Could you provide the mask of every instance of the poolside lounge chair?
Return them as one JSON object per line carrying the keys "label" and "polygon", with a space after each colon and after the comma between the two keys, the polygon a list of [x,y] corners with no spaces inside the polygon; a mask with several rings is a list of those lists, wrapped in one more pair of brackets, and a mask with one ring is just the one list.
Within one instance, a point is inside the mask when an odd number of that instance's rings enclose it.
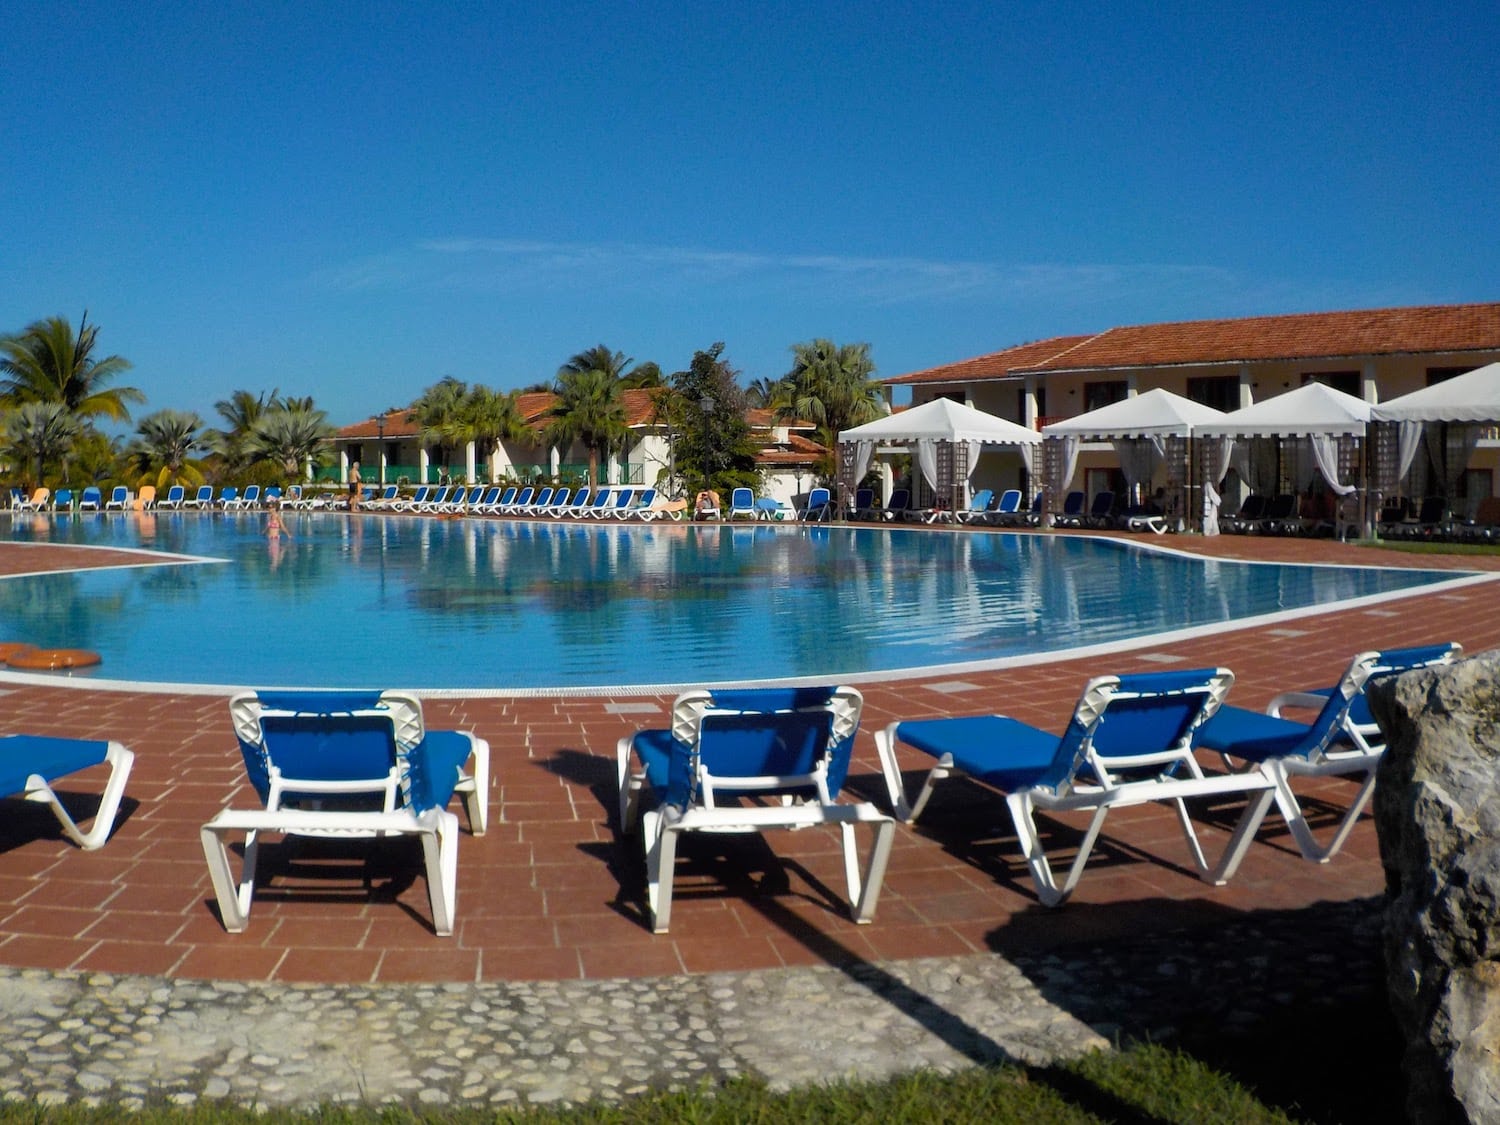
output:
{"label": "poolside lounge chair", "polygon": [[[1339,851],[1372,795],[1379,759],[1384,750],[1383,736],[1368,709],[1365,689],[1370,679],[1450,662],[1462,654],[1458,644],[1358,653],[1334,687],[1310,692],[1287,692],[1273,699],[1264,714],[1235,707],[1224,707],[1197,732],[1196,745],[1219,753],[1238,768],[1264,768],[1274,780],[1277,805],[1303,858],[1323,864]],[[1319,844],[1291,787],[1291,778],[1361,775],[1360,787],[1327,845]],[[1305,710],[1316,714],[1309,724],[1284,717],[1287,710]]]}
{"label": "poolside lounge chair", "polygon": [[521,513],[530,516],[538,515],[540,510],[550,504],[554,490],[551,486],[545,486],[536,494],[531,502],[524,506]]}
{"label": "poolside lounge chair", "polygon": [[537,507],[534,514],[538,516],[555,516],[568,505],[571,492],[571,487],[564,486],[555,489],[548,504]]}
{"label": "poolside lounge chair", "polygon": [[911,498],[909,489],[905,488],[894,489],[888,502],[883,508],[877,509],[879,519],[883,522],[899,521],[905,518],[910,509]]}
{"label": "poolside lounge chair", "polygon": [[875,519],[874,489],[866,487],[856,488],[850,518],[856,520]]}
{"label": "poolside lounge chair", "polygon": [[84,488],[79,498],[78,507],[78,512],[89,511],[97,512],[101,510],[102,502],[102,492],[97,486],[89,486]]}
{"label": "poolside lounge chair", "polygon": [[638,517],[643,521],[651,522],[661,518],[679,522],[687,516],[688,502],[684,499],[667,500],[658,495],[650,504],[637,512]]}
{"label": "poolside lounge chair", "polygon": [[718,520],[722,518],[722,501],[718,492],[711,489],[703,489],[695,496],[693,516],[693,520],[708,519]]}
{"label": "poolside lounge chair", "polygon": [[306,496],[303,487],[299,485],[292,485],[287,488],[285,496],[285,502],[287,506],[296,509],[306,509],[311,507],[311,498]]}
{"label": "poolside lounge chair", "polygon": [[235,505],[237,509],[246,510],[259,508],[261,504],[261,487],[257,483],[246,486]]}
{"label": "poolside lounge chair", "polygon": [[163,509],[180,510],[185,502],[185,487],[179,484],[169,486],[165,497],[158,502],[158,506]]}
{"label": "poolside lounge chair", "polygon": [[600,519],[617,518],[622,518],[621,513],[629,510],[637,491],[635,486],[624,485],[615,487],[612,502],[594,512],[595,517]]}
{"label": "poolside lounge chair", "polygon": [[184,499],[181,507],[186,508],[202,509],[211,506],[213,499],[213,490],[211,486],[205,484],[198,487],[193,495]]}
{"label": "poolside lounge chair", "polygon": [[1233,534],[1246,534],[1263,518],[1268,499],[1264,494],[1252,493],[1245,497],[1238,512],[1220,518],[1220,531]]}
{"label": "poolside lounge chair", "polygon": [[[876,735],[876,744],[892,805],[902,820],[913,821],[922,813],[937,781],[959,772],[1002,792],[1041,903],[1048,906],[1061,905],[1073,891],[1111,808],[1163,801],[1173,802],[1199,874],[1216,885],[1231,879],[1274,797],[1272,779],[1264,772],[1204,775],[1192,752],[1193,731],[1218,709],[1234,678],[1225,668],[1096,677],[1087,682],[1064,735],[1059,737],[1007,716],[989,716],[892,723]],[[1219,861],[1209,864],[1185,804],[1187,799],[1243,794],[1248,803]],[[1050,812],[1092,811],[1093,815],[1062,883],[1057,882],[1034,819],[1035,810]],[[936,759],[915,800],[909,802],[895,751],[901,743]]]}
{"label": "poolside lounge chair", "polygon": [[1115,499],[1115,494],[1110,490],[1102,490],[1094,496],[1087,513],[1082,518],[1083,526],[1095,529],[1109,528],[1114,522],[1113,512]]}
{"label": "poolside lounge chair", "polygon": [[625,506],[616,508],[614,514],[617,519],[626,520],[638,518],[642,510],[653,503],[657,494],[656,489],[649,488],[644,490],[634,491],[631,498]]}
{"label": "poolside lounge chair", "polygon": [[1087,500],[1086,494],[1080,490],[1073,490],[1066,494],[1062,508],[1055,518],[1054,526],[1062,528],[1083,528],[1084,511]]}
{"label": "poolside lounge chair", "polygon": [[[25,800],[49,804],[66,837],[85,850],[96,850],[105,843],[114,825],[117,813],[134,760],[134,754],[118,742],[94,741],[23,734],[0,737],[0,795],[21,794]],[[61,779],[105,763],[111,769],[89,829],[84,831],[60,801],[53,785]]]}
{"label": "poolside lounge chair", "polygon": [[588,509],[591,497],[591,488],[585,484],[577,490],[566,505],[556,505],[549,514],[556,518],[580,515]]}
{"label": "poolside lounge chair", "polygon": [[592,500],[589,506],[575,513],[582,518],[595,518],[602,512],[607,514],[608,509],[613,505],[615,489],[608,485],[601,485],[594,493]]}
{"label": "poolside lounge chair", "polygon": [[135,500],[135,507],[141,511],[153,511],[157,505],[157,490],[155,486],[147,484],[141,486]]}
{"label": "poolside lounge chair", "polygon": [[[643,730],[618,740],[617,757],[621,829],[630,833],[639,815],[646,858],[649,914],[655,933],[669,930],[677,841],[686,832],[763,832],[770,829],[838,824],[842,840],[846,883],[854,921],[865,924],[873,919],[893,838],[894,822],[869,803],[839,803],[837,798],[845,778],[863,704],[861,693],[849,687],[809,687],[784,689],[694,690],[679,695],[672,708],[670,730]],[[862,868],[856,851],[855,824],[872,825],[874,840]],[[641,811],[640,800],[647,789],[658,799],[654,807]]]}
{"label": "poolside lounge chair", "polygon": [[992,489],[985,488],[977,491],[972,496],[968,507],[954,513],[957,522],[966,524],[997,522],[996,517],[1014,513],[1020,505],[1020,490],[1011,489],[1003,491],[997,504]]}
{"label": "poolside lounge chair", "polygon": [[[473,834],[485,831],[489,746],[469,732],[426,731],[419,700],[403,693],[291,691],[237,694],[230,701],[231,718],[249,779],[265,807],[253,810],[225,809],[203,826],[200,836],[223,922],[229,932],[244,931],[254,892],[260,836],[265,833],[345,838],[416,835],[423,846],[434,927],[440,936],[452,934],[456,893],[458,819],[445,808],[454,792],[463,794]],[[231,871],[227,838],[242,833],[246,836],[242,877],[236,881]],[[472,763],[472,776],[463,775],[465,763]]]}
{"label": "poolside lounge chair", "polygon": [[105,510],[117,510],[124,511],[130,502],[130,491],[126,486],[118,485],[112,488],[110,497],[104,504]]}
{"label": "poolside lounge chair", "polygon": [[239,507],[239,495],[238,488],[233,486],[226,486],[221,488],[218,498],[214,503],[222,510],[228,510]]}
{"label": "poolside lounge chair", "polygon": [[60,489],[52,496],[51,507],[54,512],[61,511],[70,512],[73,504],[73,495],[70,489]]}
{"label": "poolside lounge chair", "polygon": [[1488,496],[1480,499],[1471,519],[1452,527],[1452,534],[1459,539],[1470,542],[1484,542],[1493,540],[1500,536],[1500,496]]}
{"label": "poolside lounge chair", "polygon": [[13,508],[20,511],[41,512],[47,508],[52,493],[48,487],[37,487],[28,498],[24,497],[17,502],[13,499]]}
{"label": "poolside lounge chair", "polygon": [[751,488],[741,486],[732,490],[727,519],[732,520],[739,518],[757,519],[758,515],[755,505],[756,496]]}
{"label": "poolside lounge chair", "polygon": [[812,489],[809,494],[806,506],[797,513],[797,518],[805,522],[810,521],[827,521],[833,518],[834,511],[831,493],[828,488],[819,486]]}
{"label": "poolside lounge chair", "polygon": [[411,496],[398,496],[397,500],[391,507],[396,511],[412,511],[426,502],[431,493],[431,486],[420,484]]}
{"label": "poolside lounge chair", "polygon": [[452,491],[451,486],[440,486],[433,492],[420,504],[414,506],[414,510],[429,513],[441,511],[446,504]]}
{"label": "poolside lounge chair", "polygon": [[[376,510],[393,510],[399,496],[399,486],[392,484],[386,484],[374,498],[369,501],[367,506]],[[244,500],[247,506],[252,503],[248,488]]]}

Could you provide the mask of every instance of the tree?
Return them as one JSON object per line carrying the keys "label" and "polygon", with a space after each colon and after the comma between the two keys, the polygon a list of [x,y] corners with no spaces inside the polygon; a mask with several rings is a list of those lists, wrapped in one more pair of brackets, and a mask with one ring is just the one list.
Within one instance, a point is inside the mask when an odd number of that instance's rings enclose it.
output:
{"label": "tree", "polygon": [[516,392],[498,392],[486,386],[475,385],[459,404],[453,432],[466,443],[473,442],[480,460],[488,464],[496,448],[503,441],[518,441],[530,436],[531,432],[519,411]]}
{"label": "tree", "polygon": [[406,420],[416,422],[420,429],[420,439],[424,446],[436,447],[441,465],[447,463],[449,450],[466,443],[461,418],[462,405],[468,394],[467,384],[452,376],[445,376],[439,382],[428,387],[413,404]]}
{"label": "tree", "polygon": [[326,441],[334,432],[324,411],[301,407],[297,408],[272,410],[263,415],[257,423],[250,439],[250,447],[256,455],[276,463],[288,479],[301,479],[303,465],[316,460]]}
{"label": "tree", "polygon": [[772,379],[768,377],[761,377],[751,382],[745,391],[747,405],[753,408],[774,409],[786,401],[789,387],[784,379]]}
{"label": "tree", "polygon": [[738,384],[738,374],[722,357],[724,342],[715,342],[709,349],[696,352],[687,370],[675,373],[672,378],[675,429],[678,434],[675,453],[677,471],[701,487],[728,490],[738,485],[756,485],[754,450],[749,440],[749,428],[744,416],[744,394]]}
{"label": "tree", "polygon": [[598,483],[598,462],[617,443],[623,444],[629,434],[618,378],[600,367],[576,369],[570,365],[582,357],[576,357],[560,370],[555,390],[558,398],[551,411],[542,437],[548,444],[564,449],[577,442],[586,448],[588,456],[588,480],[591,487]]}
{"label": "tree", "polygon": [[[872,377],[875,370],[868,343],[837,345],[827,339],[816,339],[810,342],[793,345],[793,366],[783,380],[787,385],[786,398],[775,407],[778,417],[788,420],[807,419],[817,424],[819,441],[832,451],[836,446],[839,432],[883,417],[885,410],[880,386]],[[831,454],[819,471],[826,477],[832,474]]]}
{"label": "tree", "polygon": [[140,484],[151,484],[161,491],[173,484],[196,486],[204,482],[202,464],[194,455],[207,447],[207,443],[202,431],[203,421],[196,413],[165,409],[149,414],[137,424],[136,437],[127,453],[128,464]]}
{"label": "tree", "polygon": [[257,395],[247,390],[235,390],[229,398],[215,403],[215,410],[227,424],[227,429],[211,431],[205,436],[209,446],[224,459],[226,467],[235,470],[243,467],[253,458],[252,439],[256,426],[265,414],[284,407],[278,391],[274,389],[268,393],[263,392]]}
{"label": "tree", "polygon": [[7,417],[4,431],[7,454],[13,461],[33,466],[35,471],[33,485],[40,486],[45,477],[46,466],[49,462],[61,460],[66,455],[81,432],[81,425],[61,402],[26,402]]}
{"label": "tree", "polygon": [[88,325],[86,311],[76,336],[67,318],[53,317],[32,323],[21,334],[0,339],[0,399],[11,405],[40,402],[61,404],[73,418],[84,420],[100,417],[119,422],[130,421],[129,404],[145,403],[145,394],[133,387],[110,387],[106,385],[132,366],[120,356],[94,357],[99,327]]}

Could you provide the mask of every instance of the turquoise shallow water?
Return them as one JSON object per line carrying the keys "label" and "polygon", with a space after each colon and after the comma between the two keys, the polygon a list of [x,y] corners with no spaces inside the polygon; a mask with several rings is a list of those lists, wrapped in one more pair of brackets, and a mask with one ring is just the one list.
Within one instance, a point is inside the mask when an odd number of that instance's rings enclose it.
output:
{"label": "turquoise shallow water", "polygon": [[444,689],[510,689],[692,683],[840,676],[1007,658],[1093,645],[1417,588],[1456,577],[1450,572],[1243,564],[1144,551],[1116,541],[1017,534],[935,534],[922,530],[799,526],[520,522],[287,513],[291,541],[269,543],[260,514],[161,513],[13,519],[12,538],[155,550],[215,558],[214,562],[15,578],[0,582],[0,639],[96,650],[105,658],[98,675],[113,679],[257,686],[296,684]]}

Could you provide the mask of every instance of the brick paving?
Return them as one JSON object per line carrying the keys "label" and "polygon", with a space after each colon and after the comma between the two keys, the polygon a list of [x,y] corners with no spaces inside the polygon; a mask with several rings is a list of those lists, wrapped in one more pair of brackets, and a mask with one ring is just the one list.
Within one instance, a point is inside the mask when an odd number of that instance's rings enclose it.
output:
{"label": "brick paving", "polygon": [[[404,840],[334,856],[316,842],[271,847],[247,932],[230,936],[218,920],[198,839],[199,826],[225,805],[252,805],[222,697],[0,682],[11,731],[119,739],[138,753],[120,825],[106,848],[88,854],[64,841],[46,809],[10,799],[0,829],[0,966],[284,982],[470,982],[594,979],[870,962],[993,951],[1011,955],[1188,927],[1211,927],[1264,912],[1365,899],[1383,887],[1374,831],[1367,817],[1332,864],[1302,862],[1273,813],[1233,884],[1215,889],[1194,878],[1171,810],[1145,807],[1113,813],[1073,901],[1058,911],[1039,907],[998,801],[969,782],[949,782],[917,827],[900,826],[877,921],[858,928],[846,918],[837,837],[825,830],[691,842],[682,849],[671,934],[653,936],[644,924],[641,852],[613,832],[615,739],[665,716],[671,697],[579,695],[503,698],[434,698],[426,701],[430,726],[472,728],[492,745],[491,826],[486,837],[461,839],[457,931],[448,939],[434,935],[416,845]],[[850,780],[851,791],[885,803],[871,733],[893,719],[1003,711],[1058,731],[1089,674],[1159,669],[1165,657],[1184,667],[1225,664],[1238,674],[1232,701],[1256,708],[1284,688],[1332,682],[1355,650],[1456,639],[1471,653],[1500,646],[1500,611],[1488,583],[1167,644],[1148,640],[1115,656],[1048,662],[960,677],[899,677],[863,686],[867,706]],[[1321,540],[1170,537],[1167,546],[1220,557],[1498,571],[1500,559],[1397,554]],[[128,553],[0,543],[0,575],[132,561]],[[1335,779],[1307,789],[1311,809],[1343,807],[1353,785]],[[84,776],[76,787],[83,810],[99,779]],[[1216,829],[1234,819],[1229,807],[1207,814]],[[1062,848],[1071,826],[1053,821]]]}

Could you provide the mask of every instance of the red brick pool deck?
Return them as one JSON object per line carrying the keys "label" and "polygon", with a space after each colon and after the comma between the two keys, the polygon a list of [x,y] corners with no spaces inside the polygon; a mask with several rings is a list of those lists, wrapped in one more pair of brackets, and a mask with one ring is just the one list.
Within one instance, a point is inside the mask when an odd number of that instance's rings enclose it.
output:
{"label": "red brick pool deck", "polygon": [[[223,807],[254,804],[228,723],[226,697],[0,683],[8,731],[118,739],[138,754],[119,825],[104,849],[86,853],[64,841],[46,808],[8,799],[0,825],[0,966],[204,978],[317,982],[472,981],[647,976],[999,951],[1019,952],[1168,928],[1206,927],[1249,912],[1368,897],[1383,889],[1374,826],[1367,815],[1342,853],[1326,866],[1301,861],[1274,811],[1232,884],[1214,889],[1193,877],[1173,812],[1153,807],[1116,811],[1072,901],[1060,910],[1039,907],[1000,802],[968,782],[949,782],[916,827],[900,826],[876,921],[857,927],[846,916],[836,835],[823,830],[687,843],[679,863],[671,934],[653,935],[644,924],[641,850],[613,834],[614,754],[617,737],[665,718],[670,696],[429,699],[429,726],[472,728],[493,747],[489,833],[460,839],[457,925],[452,937],[434,936],[417,847],[404,840],[315,864],[288,864],[284,848],[270,848],[247,932],[231,936],[218,923],[198,828]],[[885,804],[871,733],[893,719],[1003,712],[1056,731],[1065,724],[1082,683],[1091,674],[1217,664],[1236,671],[1232,702],[1260,708],[1280,689],[1332,682],[1357,650],[1455,640],[1471,654],[1500,646],[1500,601],[1485,583],[1185,641],[1148,643],[1116,655],[861,685],[867,702],[849,788]],[[1500,572],[1500,558],[1410,555],[1317,540],[1171,537],[1160,542],[1206,556]],[[108,563],[101,551],[0,544],[0,575]],[[1312,812],[1345,808],[1354,785],[1336,780],[1302,788]],[[84,775],[62,787],[87,811],[100,779]],[[1213,838],[1236,810],[1210,811]],[[1060,823],[1054,846],[1066,848],[1070,828]]]}

